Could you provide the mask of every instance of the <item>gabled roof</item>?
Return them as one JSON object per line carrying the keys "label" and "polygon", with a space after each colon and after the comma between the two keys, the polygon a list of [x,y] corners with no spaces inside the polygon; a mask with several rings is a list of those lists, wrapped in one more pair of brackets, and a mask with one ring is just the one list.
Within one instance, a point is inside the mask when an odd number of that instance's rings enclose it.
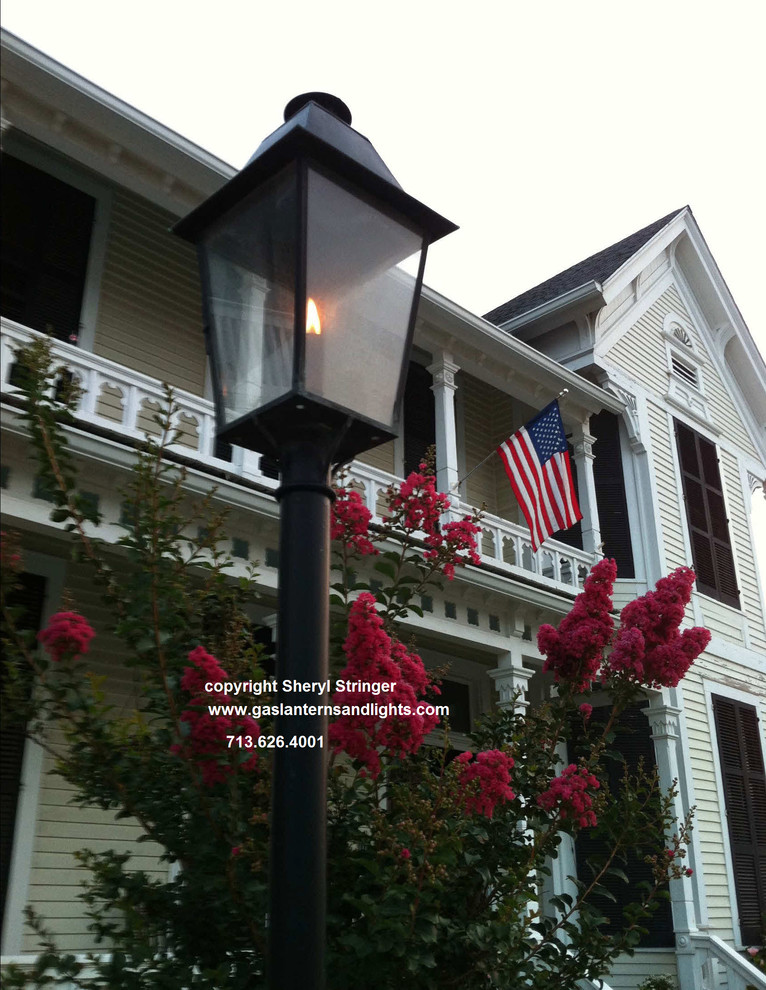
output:
{"label": "gabled roof", "polygon": [[602,283],[617,271],[624,263],[672,220],[689,207],[682,207],[638,231],[532,288],[485,314],[483,318],[499,327],[511,320],[587,283]]}

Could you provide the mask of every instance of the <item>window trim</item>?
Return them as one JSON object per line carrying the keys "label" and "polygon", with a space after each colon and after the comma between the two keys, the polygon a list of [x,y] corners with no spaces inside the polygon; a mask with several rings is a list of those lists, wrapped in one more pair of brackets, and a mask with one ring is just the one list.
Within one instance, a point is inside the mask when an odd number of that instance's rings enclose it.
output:
{"label": "window trim", "polygon": [[[22,759],[20,788],[8,875],[8,883],[2,927],[2,956],[16,956],[22,953],[24,930],[24,908],[27,903],[36,831],[38,803],[43,772],[43,748],[37,743],[27,739]],[[43,627],[58,607],[63,591],[66,563],[63,559],[36,552],[24,551],[24,571],[47,578],[42,610]]]}
{"label": "window trim", "polygon": [[[673,406],[699,422],[709,429],[713,429],[713,421],[704,385],[703,357],[695,342],[693,329],[687,320],[675,312],[671,311],[665,315],[661,332],[665,342],[668,388],[665,398]],[[680,373],[676,370],[676,366],[684,367],[686,374]]]}
{"label": "window trim", "polygon": [[90,196],[95,200],[95,211],[83,289],[78,346],[86,351],[93,351],[95,341],[101,292],[101,284],[104,271],[113,195],[112,190],[77,168],[76,164],[62,158],[40,145],[33,145],[17,138],[13,133],[5,136],[3,151],[8,154]]}
{"label": "window trim", "polygon": [[[724,606],[734,609],[738,614],[743,615],[742,602],[742,592],[738,576],[737,557],[728,507],[730,501],[727,495],[724,476],[720,466],[720,448],[716,443],[697,429],[680,419],[671,417],[671,432],[679,486],[680,502],[683,506],[684,531],[688,557],[692,562],[692,566],[698,571],[697,562],[695,558],[691,518],[689,514],[688,503],[678,432],[679,426],[691,432],[697,440],[709,444],[715,451],[718,468],[719,489],[725,512],[729,551],[732,558],[732,565],[737,591],[736,602],[731,595],[721,589],[717,563],[713,554],[712,559],[717,586],[702,583],[698,573],[695,588],[698,593]],[[720,544],[724,542],[713,535],[713,531],[707,497],[704,501],[708,537],[711,541],[717,539]],[[703,496],[709,486],[701,475],[700,479],[703,489]]]}
{"label": "window trim", "polygon": [[[721,833],[735,951],[742,951],[745,947],[741,940],[741,927],[734,873],[733,859],[728,824],[725,813],[726,805],[723,778],[723,768],[721,764],[713,701],[714,695],[754,707],[760,721],[764,718],[761,706],[763,699],[759,696],[704,677],[703,683],[712,757]],[[766,766],[766,748],[762,732],[760,735],[762,754]]]}

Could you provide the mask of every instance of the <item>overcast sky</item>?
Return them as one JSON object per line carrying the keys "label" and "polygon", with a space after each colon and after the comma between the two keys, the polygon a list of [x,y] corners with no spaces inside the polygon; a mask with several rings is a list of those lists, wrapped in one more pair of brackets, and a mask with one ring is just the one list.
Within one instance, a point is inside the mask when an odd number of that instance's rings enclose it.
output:
{"label": "overcast sky", "polygon": [[243,165],[263,137],[281,123],[284,104],[300,91],[325,90],[340,96],[351,108],[355,127],[369,137],[405,189],[460,225],[461,229],[430,249],[426,283],[475,312],[484,312],[679,207],[689,204],[761,351],[766,353],[766,303],[762,233],[766,228],[763,135],[765,81],[763,67],[764,3],[730,0],[725,4],[647,0],[634,4],[588,0],[557,2],[391,0],[387,3],[238,0],[134,0],[119,4],[96,0],[2,0],[2,25],[33,45],[238,168]]}
{"label": "overcast sky", "polygon": [[461,227],[429,250],[426,283],[479,315],[685,204],[690,206],[761,352],[766,354],[764,125],[766,6],[761,0],[620,2],[616,0],[473,0],[389,0],[384,5],[345,0],[129,0],[2,0],[2,25],[52,57],[240,169],[263,138],[281,123],[283,106],[297,93],[322,89],[341,97],[351,108],[354,126],[370,139],[404,188]]}

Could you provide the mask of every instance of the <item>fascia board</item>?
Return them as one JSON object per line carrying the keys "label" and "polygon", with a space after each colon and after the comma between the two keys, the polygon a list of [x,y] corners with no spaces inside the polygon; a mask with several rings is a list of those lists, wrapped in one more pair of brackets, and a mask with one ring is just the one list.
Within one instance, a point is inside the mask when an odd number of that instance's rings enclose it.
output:
{"label": "fascia board", "polygon": [[11,87],[53,107],[90,130],[103,135],[108,141],[136,152],[157,168],[200,190],[201,196],[207,196],[237,172],[233,167],[32,47],[7,31],[2,31],[2,75]]}
{"label": "fascia board", "polygon": [[565,387],[569,389],[568,398],[593,414],[605,409],[619,415],[625,406],[619,399],[583,378],[509,333],[497,327],[432,289],[424,284],[420,301],[419,318],[444,336],[444,349],[449,350],[450,339],[465,343],[513,371],[530,377],[547,386],[555,393]]}
{"label": "fascia board", "polygon": [[659,231],[615,271],[603,284],[604,301],[607,305],[620,294],[627,285],[640,275],[652,258],[672,245],[680,235],[689,230],[688,220],[692,219],[689,208],[685,208]]}
{"label": "fascia board", "polygon": [[590,303],[589,312],[604,305],[604,301],[601,284],[593,279],[508,320],[500,325],[503,330],[510,333],[544,322],[550,317],[559,314],[563,317],[567,310],[581,310]]}

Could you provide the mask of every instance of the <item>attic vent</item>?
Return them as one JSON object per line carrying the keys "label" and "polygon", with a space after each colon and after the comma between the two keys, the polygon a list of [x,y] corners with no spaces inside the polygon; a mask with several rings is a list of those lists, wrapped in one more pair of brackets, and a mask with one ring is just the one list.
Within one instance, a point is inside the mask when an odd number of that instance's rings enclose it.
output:
{"label": "attic vent", "polygon": [[673,324],[671,327],[671,331],[674,337],[687,347],[692,348],[692,341],[687,331],[683,327],[678,324]]}
{"label": "attic vent", "polygon": [[695,388],[698,388],[698,379],[696,369],[686,364],[674,355],[671,355],[671,362],[673,373],[685,382]]}

